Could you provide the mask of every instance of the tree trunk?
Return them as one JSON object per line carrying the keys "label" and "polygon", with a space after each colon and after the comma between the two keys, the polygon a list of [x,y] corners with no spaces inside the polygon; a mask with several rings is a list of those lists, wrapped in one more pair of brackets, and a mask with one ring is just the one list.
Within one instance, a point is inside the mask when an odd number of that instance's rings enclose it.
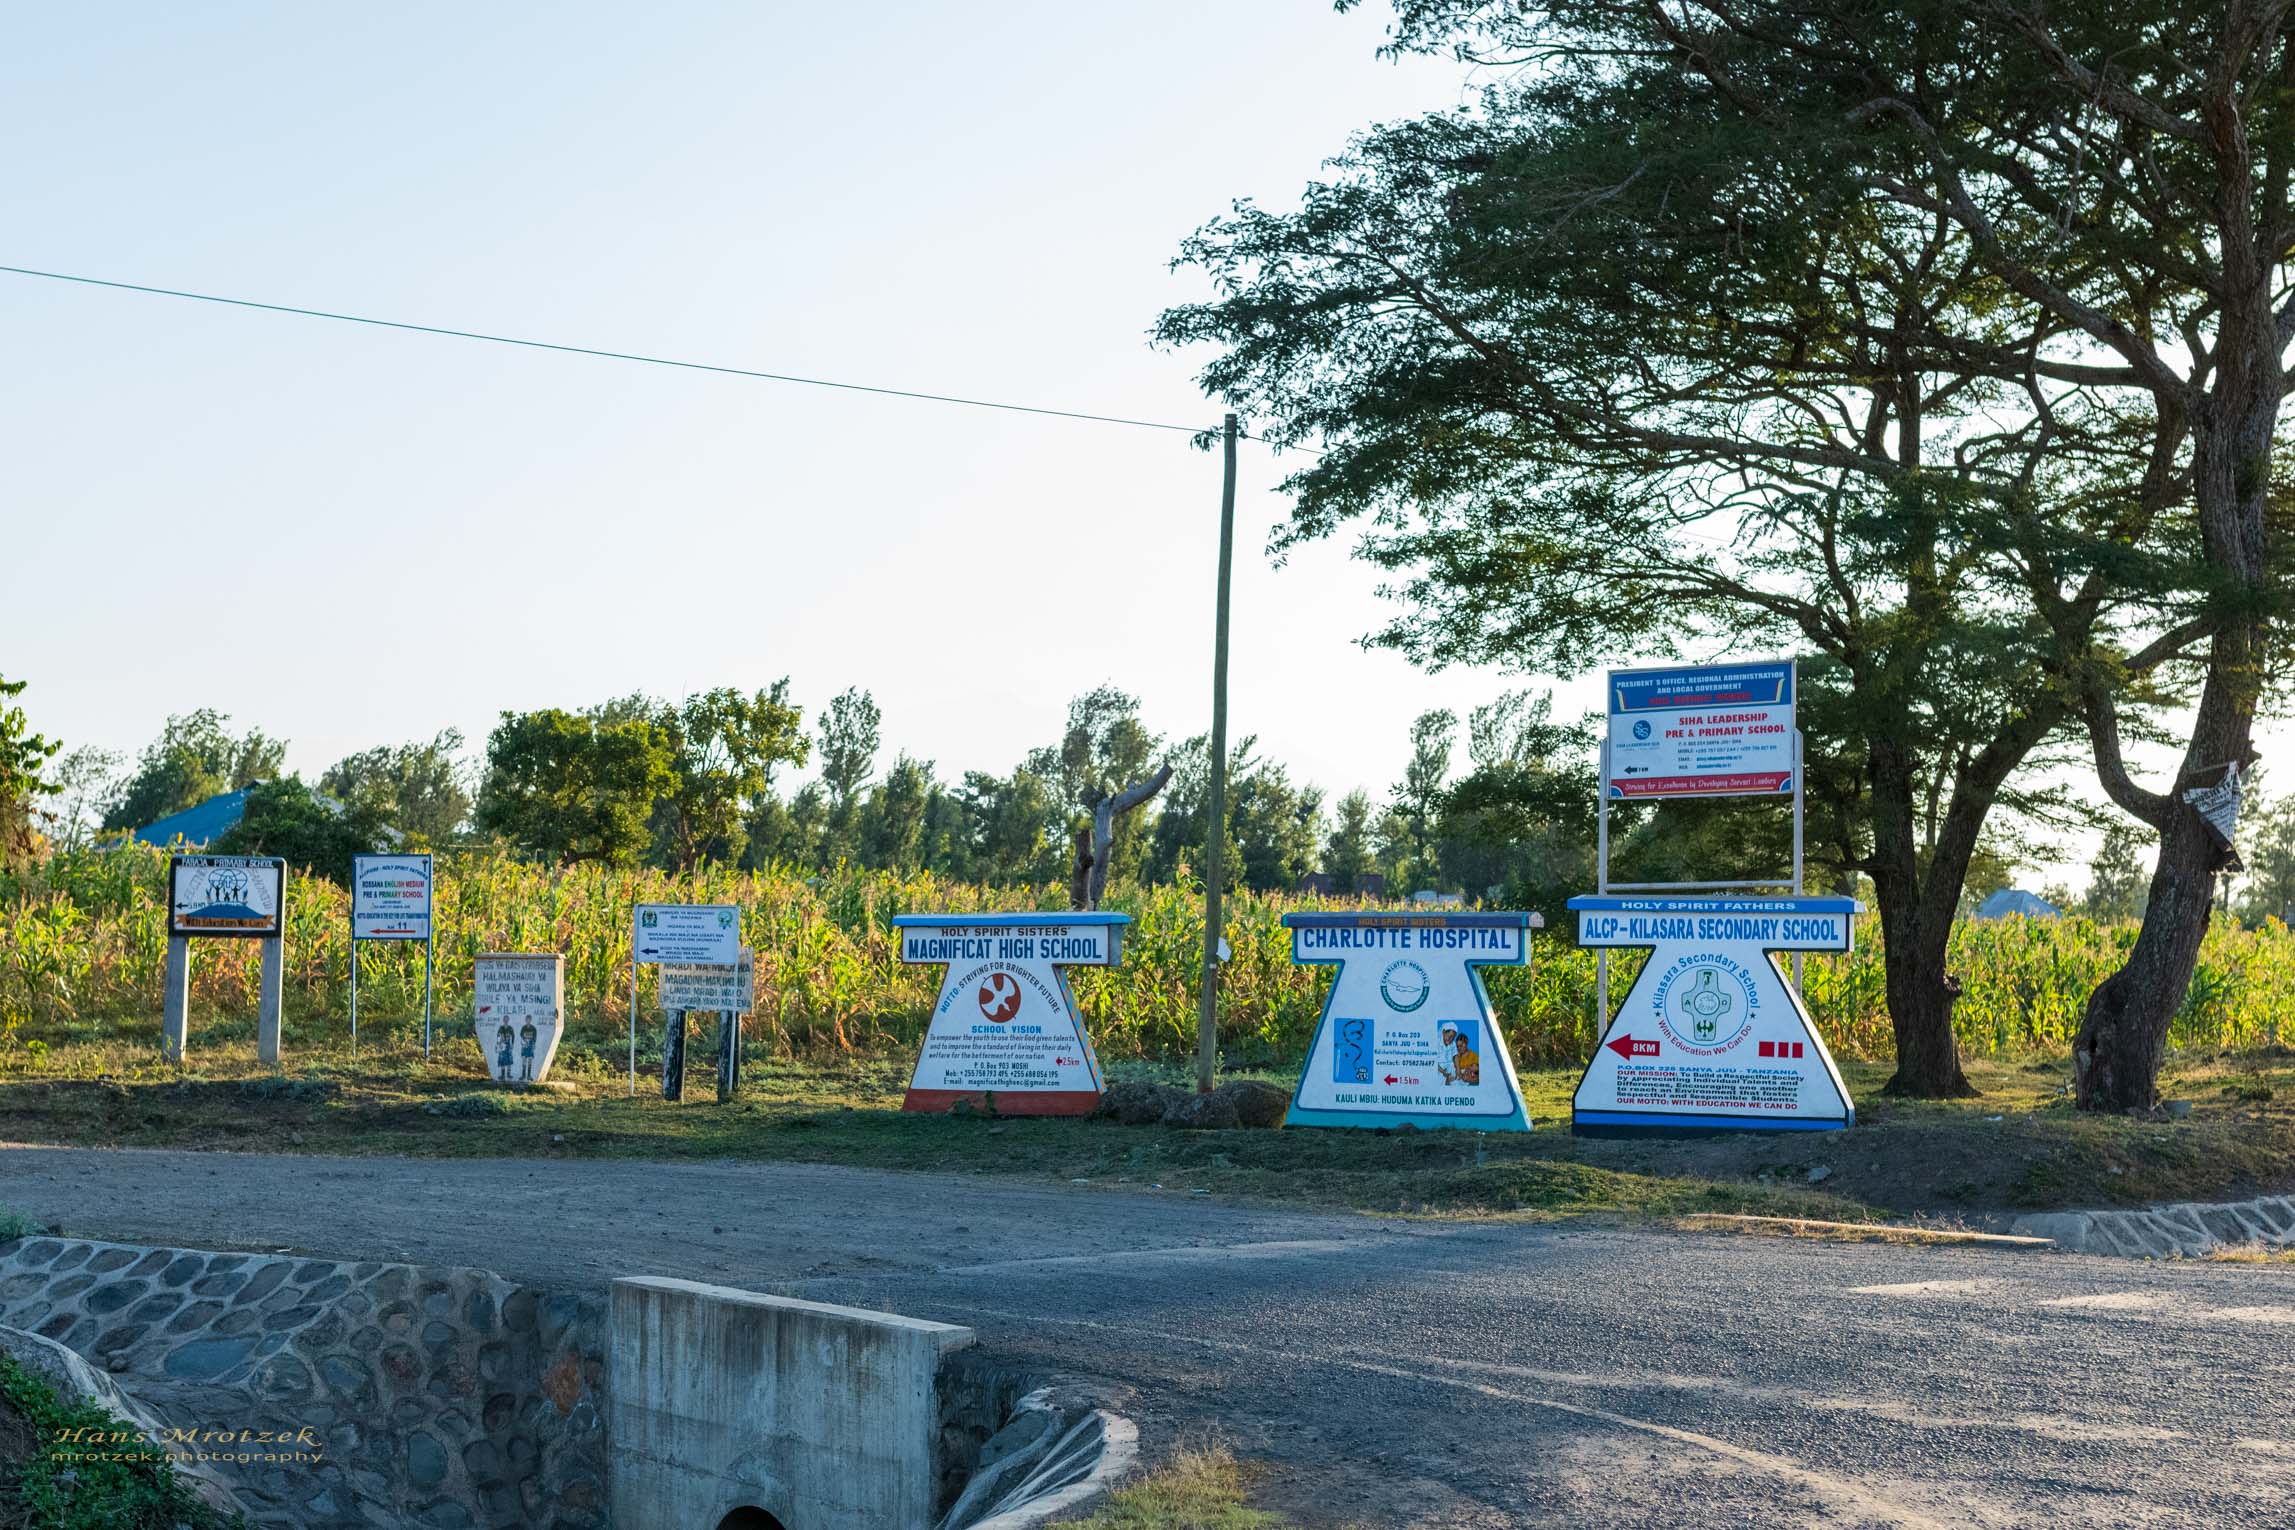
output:
{"label": "tree trunk", "polygon": [[[2167,799],[2153,799],[2162,843],[2141,928],[2127,961],[2092,993],[2073,1047],[2075,1097],[2081,1108],[2101,1111],[2148,1110],[2157,1104],[2157,1075],[2164,1061],[2168,1030],[2183,1002],[2212,913],[2215,879],[2234,853],[2193,806],[2181,800],[2182,790],[2216,783],[2225,764],[2246,765],[2251,758],[2250,736],[2257,689],[2250,656],[2259,649],[2260,623],[2238,623],[2219,634],[2211,650],[2209,674],[2182,769]],[[2115,785],[2136,791],[2123,777]]]}
{"label": "tree trunk", "polygon": [[2270,597],[2267,509],[2274,438],[2284,391],[2278,316],[2272,300],[2278,260],[2258,261],[2239,197],[2246,195],[2243,164],[2240,176],[2227,175],[2225,258],[2228,294],[2218,335],[2215,387],[2194,422],[2191,485],[2205,563],[2219,581],[2217,599],[2236,603],[2211,640],[2205,681],[2177,778],[2165,795],[2151,794],[2128,778],[2107,708],[2091,715],[2100,774],[2113,800],[2160,831],[2161,847],[2142,928],[2126,963],[2093,992],[2074,1046],[2075,1094],[2081,1107],[2094,1110],[2149,1109],[2155,1104],[2168,1027],[2182,1004],[2211,915],[2215,875],[2234,854],[2181,793],[2219,782],[2227,765],[2246,769],[2276,606]]}
{"label": "tree trunk", "polygon": [[1884,981],[1896,1052],[1896,1070],[1882,1091],[1890,1095],[1926,1098],[1963,1098],[1976,1094],[1961,1066],[1952,1016],[1962,985],[1945,967],[1950,916],[1940,923],[1925,919],[1919,884],[1896,876],[1874,878],[1884,945]]}
{"label": "tree trunk", "polygon": [[1961,773],[1925,858],[1918,829],[1920,789],[1912,755],[1897,738],[1871,738],[1868,769],[1872,790],[1873,855],[1870,864],[1883,939],[1884,981],[1896,1052],[1897,1069],[1884,1088],[1886,1094],[1924,1098],[1962,1098],[1974,1095],[1960,1062],[1952,1016],[1962,985],[1947,969],[1948,944],[1969,860],[1998,783],[2049,727],[2048,714],[2037,710],[2023,714],[1980,752],[1976,764]]}
{"label": "tree trunk", "polygon": [[1168,762],[1147,778],[1094,805],[1090,824],[1077,830],[1074,839],[1074,858],[1071,879],[1071,907],[1076,911],[1095,911],[1105,893],[1116,819],[1137,809],[1163,788],[1173,772]]}

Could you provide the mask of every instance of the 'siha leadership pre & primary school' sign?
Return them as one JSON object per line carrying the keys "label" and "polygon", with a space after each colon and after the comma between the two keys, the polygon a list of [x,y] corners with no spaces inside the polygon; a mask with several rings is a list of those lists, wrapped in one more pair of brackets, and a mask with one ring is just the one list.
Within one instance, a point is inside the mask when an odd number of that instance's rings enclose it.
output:
{"label": "'siha leadership pre & primary school' sign", "polygon": [[1604,790],[1611,798],[1791,794],[1796,786],[1795,719],[1796,668],[1792,660],[1666,669],[1613,671],[1608,676],[1608,743]]}
{"label": "'siha leadership pre & primary school' sign", "polygon": [[1589,1063],[1574,1097],[1573,1126],[1578,1131],[1841,1129],[1855,1122],[1847,1088],[1805,1006],[1771,959],[1771,952],[1848,952],[1857,902],[1843,897],[1579,896],[1567,904],[1579,917],[1579,944],[1595,948],[1647,947],[1651,952]]}
{"label": "'siha leadership pre & primary school' sign", "polygon": [[431,935],[432,901],[432,856],[426,854],[362,855],[354,857],[352,889],[352,932],[354,940],[428,940]]}
{"label": "'siha leadership pre & primary school' sign", "polygon": [[1068,966],[1113,966],[1118,962],[1128,915],[1102,913],[915,915],[896,917],[904,964],[943,964],[946,968],[903,1110],[946,1111],[960,1100],[991,1101],[997,1113],[1015,1115],[1085,1115],[1097,1107],[1105,1082],[1064,973]]}
{"label": "'siha leadership pre & primary school' sign", "polygon": [[1287,1125],[1372,1127],[1400,1125],[1522,1131],[1531,1129],[1517,1077],[1477,967],[1526,964],[1535,916],[1521,912],[1335,913],[1286,914],[1295,963],[1338,965],[1287,1119]]}
{"label": "'siha leadership pre & primary school' sign", "polygon": [[562,1034],[563,957],[553,953],[485,953],[474,958],[474,1028],[491,1077],[500,1083],[535,1084],[546,1078]]}
{"label": "'siha leadership pre & primary school' sign", "polygon": [[180,855],[171,858],[169,882],[169,935],[176,937],[239,937],[278,938],[282,932],[284,860],[271,857]]}

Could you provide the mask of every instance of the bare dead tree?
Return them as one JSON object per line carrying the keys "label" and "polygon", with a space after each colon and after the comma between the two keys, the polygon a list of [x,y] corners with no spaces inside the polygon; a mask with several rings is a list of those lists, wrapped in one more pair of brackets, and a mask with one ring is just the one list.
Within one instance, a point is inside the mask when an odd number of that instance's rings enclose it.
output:
{"label": "bare dead tree", "polygon": [[1148,802],[1169,780],[1173,770],[1167,762],[1150,776],[1098,802],[1093,808],[1090,825],[1077,828],[1074,838],[1075,859],[1071,880],[1071,908],[1078,911],[1096,910],[1104,894],[1116,820]]}

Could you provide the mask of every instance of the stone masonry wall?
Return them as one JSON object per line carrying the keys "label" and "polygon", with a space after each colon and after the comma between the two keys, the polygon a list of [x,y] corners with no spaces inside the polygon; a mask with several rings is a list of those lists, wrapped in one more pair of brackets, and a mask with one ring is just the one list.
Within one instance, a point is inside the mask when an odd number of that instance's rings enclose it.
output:
{"label": "stone masonry wall", "polygon": [[296,1443],[207,1444],[211,1464],[262,1527],[422,1527],[431,1530],[599,1530],[606,1524],[604,1387],[605,1311],[602,1300],[514,1285],[491,1272],[130,1246],[38,1237],[0,1245],[0,1324],[54,1338],[102,1369],[164,1425],[186,1431],[307,1431],[320,1442],[316,1461],[214,1461],[212,1452],[303,1453]]}

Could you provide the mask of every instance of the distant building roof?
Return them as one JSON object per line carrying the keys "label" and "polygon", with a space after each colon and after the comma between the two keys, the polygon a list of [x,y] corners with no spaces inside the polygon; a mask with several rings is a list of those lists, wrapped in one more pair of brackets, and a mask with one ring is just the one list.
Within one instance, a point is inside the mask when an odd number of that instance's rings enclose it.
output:
{"label": "distant building roof", "polygon": [[1986,898],[1975,912],[1974,917],[1980,919],[1995,919],[2013,915],[2035,918],[2060,917],[2062,910],[2035,894],[2019,889],[1999,889]]}
{"label": "distant building roof", "polygon": [[209,844],[241,821],[245,814],[249,787],[213,796],[192,807],[164,817],[134,831],[132,837],[137,841],[164,847],[179,840],[196,847]]}

